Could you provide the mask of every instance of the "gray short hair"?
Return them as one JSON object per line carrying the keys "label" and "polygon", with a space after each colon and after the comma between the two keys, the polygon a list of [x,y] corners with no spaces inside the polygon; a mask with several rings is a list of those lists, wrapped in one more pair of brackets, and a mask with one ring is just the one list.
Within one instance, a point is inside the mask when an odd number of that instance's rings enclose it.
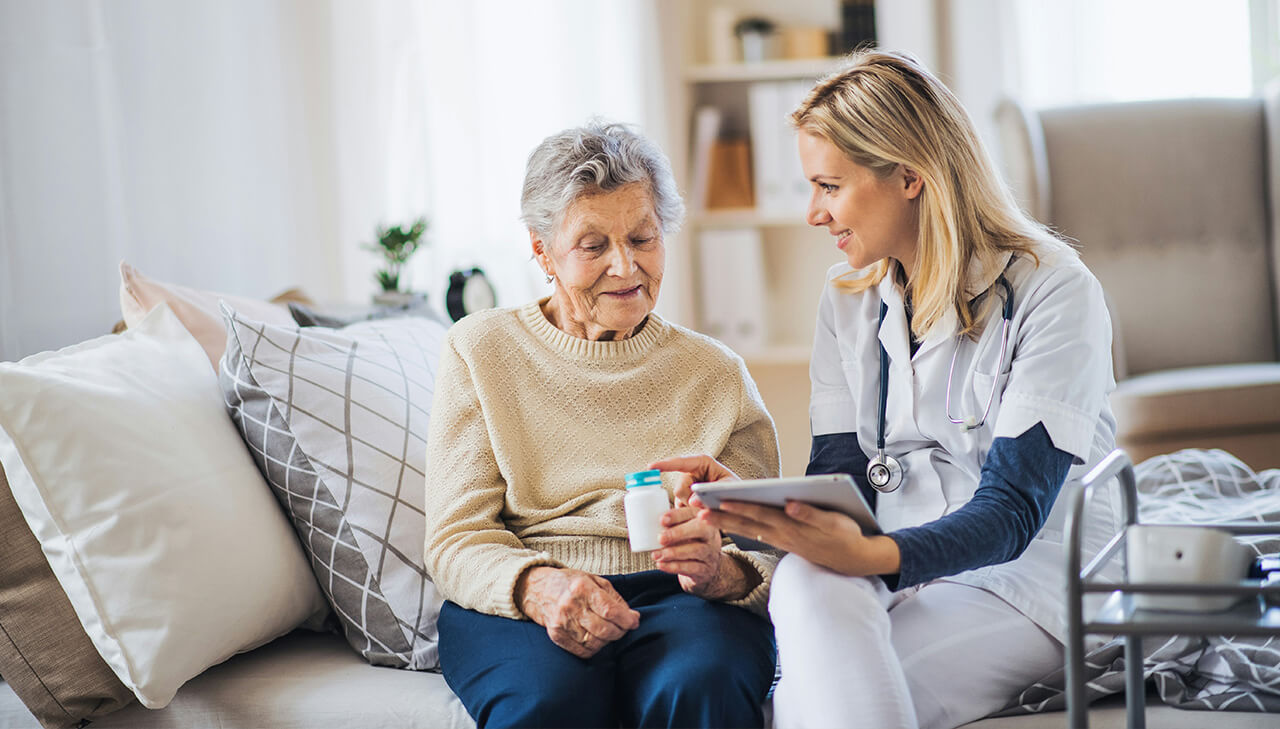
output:
{"label": "gray short hair", "polygon": [[573,202],[584,195],[612,191],[631,183],[641,182],[648,185],[664,236],[678,231],[684,215],[684,207],[667,157],[653,142],[622,124],[594,120],[581,127],[568,129],[546,138],[529,156],[521,199],[521,219],[529,229],[546,239],[550,239],[563,214]]}

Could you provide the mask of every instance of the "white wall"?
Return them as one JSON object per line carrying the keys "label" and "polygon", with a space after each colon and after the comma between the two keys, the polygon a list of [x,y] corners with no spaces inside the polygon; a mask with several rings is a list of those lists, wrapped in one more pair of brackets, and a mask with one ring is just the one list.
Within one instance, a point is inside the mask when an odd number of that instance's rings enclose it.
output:
{"label": "white wall", "polygon": [[[430,190],[433,241],[431,249],[410,263],[415,282],[439,302],[449,270],[480,265],[495,284],[501,306],[518,305],[551,292],[531,254],[528,232],[520,221],[520,197],[528,154],[547,136],[595,117],[634,125],[672,155],[668,105],[664,80],[671,69],[663,55],[664,41],[657,22],[670,3],[647,0],[541,0],[537,2],[471,0],[470,2],[429,2],[419,31],[425,35],[427,113],[424,128],[429,144],[429,162],[419,169]],[[668,293],[678,294],[680,287],[668,280],[659,303],[669,305]]]}
{"label": "white wall", "polygon": [[105,333],[118,317],[116,264],[123,257],[152,278],[261,298],[296,284],[322,300],[369,294],[375,258],[356,247],[386,215],[403,211],[426,212],[425,186],[404,183],[421,173],[389,131],[414,109],[395,105],[397,98],[422,99],[421,82],[386,70],[421,43],[411,0],[384,0],[369,4],[296,0],[235,0],[177,3],[166,0],[0,0],[0,359],[12,359]]}
{"label": "white wall", "polygon": [[[11,359],[103,334],[118,317],[116,263],[124,257],[151,278],[259,298],[296,284],[321,301],[362,302],[372,293],[376,257],[359,246],[372,240],[375,227],[428,215],[430,246],[411,260],[407,275],[440,306],[449,269],[482,264],[497,282],[501,304],[517,304],[547,292],[529,258],[527,235],[517,217],[526,156],[542,137],[595,115],[635,124],[670,151],[677,129],[669,91],[680,70],[662,19],[680,15],[680,0],[543,0],[533,3],[510,0],[110,0],[0,0],[0,359]],[[684,285],[676,272],[662,306],[680,310]]]}

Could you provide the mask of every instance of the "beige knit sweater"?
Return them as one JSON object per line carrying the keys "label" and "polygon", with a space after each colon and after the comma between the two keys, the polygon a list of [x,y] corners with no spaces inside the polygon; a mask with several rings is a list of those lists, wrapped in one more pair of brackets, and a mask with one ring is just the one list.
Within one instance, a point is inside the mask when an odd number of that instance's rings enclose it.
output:
{"label": "beige knit sweater", "polygon": [[[538,565],[570,567],[598,574],[630,573],[657,567],[649,554],[630,552],[624,515],[624,475],[661,458],[698,453],[710,453],[745,479],[779,475],[779,454],[774,426],[741,359],[715,340],[668,323],[654,313],[637,335],[615,342],[582,340],[552,326],[536,301],[523,307],[475,313],[452,326],[440,357],[427,442],[425,565],[443,597],[472,610],[518,619],[525,617],[513,600],[514,587],[523,571]],[[763,614],[775,556],[764,553],[744,553],[727,543],[724,549],[762,576],[761,585],[736,603]],[[663,480],[670,492],[676,478],[668,473]]]}

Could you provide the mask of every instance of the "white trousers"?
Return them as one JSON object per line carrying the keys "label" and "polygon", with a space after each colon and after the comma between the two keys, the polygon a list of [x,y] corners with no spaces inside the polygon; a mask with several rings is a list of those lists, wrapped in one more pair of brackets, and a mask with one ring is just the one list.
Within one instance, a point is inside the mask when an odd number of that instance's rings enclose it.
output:
{"label": "white trousers", "polygon": [[1064,663],[1064,646],[996,595],[976,587],[936,581],[915,589],[891,594],[878,578],[845,577],[793,555],[787,555],[779,564],[771,581],[769,610],[774,624],[782,676],[773,696],[774,726],[783,729],[806,727],[841,727],[950,729],[974,721],[1000,709],[1019,692]]}

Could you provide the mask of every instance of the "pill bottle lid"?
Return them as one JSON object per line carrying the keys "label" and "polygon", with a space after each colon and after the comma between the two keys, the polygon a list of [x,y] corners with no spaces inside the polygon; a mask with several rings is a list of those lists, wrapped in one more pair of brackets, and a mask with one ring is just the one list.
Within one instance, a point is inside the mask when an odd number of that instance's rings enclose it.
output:
{"label": "pill bottle lid", "polygon": [[646,470],[627,474],[625,477],[626,488],[631,488],[655,485],[661,485],[661,472],[658,470]]}

